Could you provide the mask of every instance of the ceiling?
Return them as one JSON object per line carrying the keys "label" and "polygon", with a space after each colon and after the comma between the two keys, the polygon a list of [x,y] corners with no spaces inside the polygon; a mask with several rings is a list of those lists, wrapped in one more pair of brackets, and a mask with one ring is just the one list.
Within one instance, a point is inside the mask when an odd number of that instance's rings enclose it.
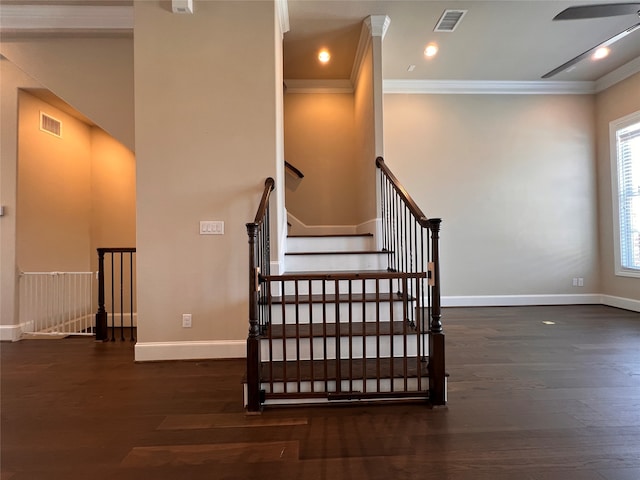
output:
{"label": "ceiling", "polygon": [[[390,24],[383,41],[383,78],[393,80],[525,81],[539,81],[542,75],[609,38],[639,22],[640,18],[634,15],[594,19],[553,21],[554,16],[569,6],[621,2],[621,0],[582,0],[568,1],[546,0],[502,0],[494,1],[472,0],[462,1],[396,0],[288,0],[290,30],[284,37],[284,79],[349,79],[364,19],[370,15],[386,15],[390,17]],[[577,64],[573,71],[560,73],[549,80],[582,81],[595,81],[632,60],[640,58],[640,29],[611,46],[610,56],[597,62],[587,59]],[[469,10],[453,33],[435,33],[433,29],[445,9]],[[320,47],[327,47],[333,55],[329,65],[320,65],[316,58]],[[424,47],[432,41],[439,45],[439,55],[428,60],[423,56]],[[407,70],[409,65],[416,65],[412,73]]]}
{"label": "ceiling", "polygon": [[[542,75],[622,31],[640,22],[640,17],[633,15],[583,20],[553,21],[555,15],[569,6],[621,2],[625,0],[451,0],[445,1],[423,0],[274,0],[287,5],[290,29],[284,36],[284,78],[288,80],[346,80],[350,78],[364,19],[371,15],[388,15],[390,23],[383,41],[383,76],[385,80],[520,82],[540,81]],[[631,61],[634,71],[640,71],[640,28],[613,45],[610,56],[597,62],[587,59],[577,64],[573,70],[560,73],[549,80],[593,82]],[[103,9],[108,6],[123,13],[121,17],[114,15],[118,23],[115,32],[130,32],[133,24],[133,5],[137,0],[0,0],[0,8],[64,5],[69,6],[103,8],[95,15],[108,16]],[[445,9],[468,10],[454,33],[437,33],[432,30]],[[320,47],[327,47],[333,55],[329,64],[323,66],[316,60]],[[440,49],[437,56],[428,60],[423,55],[424,47],[431,42],[436,42]],[[198,15],[198,2],[220,0],[195,0],[194,15]],[[170,0],[155,0],[165,9]],[[409,65],[415,65],[414,71],[408,71]]]}

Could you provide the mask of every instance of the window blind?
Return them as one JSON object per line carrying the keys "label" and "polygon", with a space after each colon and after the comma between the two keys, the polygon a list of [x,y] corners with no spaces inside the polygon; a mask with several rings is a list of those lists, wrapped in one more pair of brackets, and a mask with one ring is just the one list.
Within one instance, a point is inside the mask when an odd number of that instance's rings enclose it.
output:
{"label": "window blind", "polygon": [[620,227],[620,260],[621,268],[640,272],[640,121],[617,130],[616,134],[617,154],[618,188],[619,223]]}

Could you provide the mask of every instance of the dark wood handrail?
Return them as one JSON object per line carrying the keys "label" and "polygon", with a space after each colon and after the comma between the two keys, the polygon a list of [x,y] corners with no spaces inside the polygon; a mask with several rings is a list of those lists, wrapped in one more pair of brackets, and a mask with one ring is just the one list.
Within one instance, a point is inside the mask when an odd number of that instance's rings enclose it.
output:
{"label": "dark wood handrail", "polygon": [[286,168],[290,169],[295,175],[301,179],[304,178],[304,174],[297,168],[288,162],[286,160],[284,163]]}
{"label": "dark wood handrail", "polygon": [[391,182],[395,190],[400,196],[420,225],[424,228],[429,228],[429,220],[406,190],[395,176],[386,165],[382,157],[376,157],[376,166],[381,169]]}
{"label": "dark wood handrail", "polygon": [[261,224],[265,216],[269,203],[270,194],[274,190],[275,182],[273,178],[269,177],[265,181],[265,187],[255,218],[254,223]]}
{"label": "dark wood handrail", "polygon": [[98,253],[135,253],[137,248],[133,247],[118,247],[114,248],[110,247],[108,248],[97,248]]}

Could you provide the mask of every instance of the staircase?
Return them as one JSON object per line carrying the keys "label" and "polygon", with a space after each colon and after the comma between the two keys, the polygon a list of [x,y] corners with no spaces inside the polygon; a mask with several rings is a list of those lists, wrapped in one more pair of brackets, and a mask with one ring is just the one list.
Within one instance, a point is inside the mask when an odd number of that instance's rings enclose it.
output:
{"label": "staircase", "polygon": [[[248,411],[259,412],[264,405],[314,402],[418,399],[438,405],[446,404],[446,376],[444,372],[444,335],[441,328],[437,261],[437,243],[439,220],[428,220],[422,215],[397,216],[395,201],[383,195],[383,224],[396,224],[382,229],[385,248],[376,251],[374,235],[290,236],[287,240],[284,274],[271,275],[269,271],[268,184],[254,223],[248,224],[250,256],[250,325],[247,343],[247,374],[245,388],[245,401]],[[427,247],[420,246],[424,228],[429,228],[432,235],[427,237]]]}
{"label": "staircase", "polygon": [[264,394],[264,404],[282,403],[286,400],[345,400],[371,398],[425,397],[428,390],[427,355],[428,344],[422,315],[417,325],[415,310],[417,303],[402,286],[405,275],[387,271],[388,252],[375,251],[373,235],[289,237],[285,262],[287,274],[269,278],[271,295],[266,300],[271,319],[261,335],[260,344],[262,373],[260,389]]}

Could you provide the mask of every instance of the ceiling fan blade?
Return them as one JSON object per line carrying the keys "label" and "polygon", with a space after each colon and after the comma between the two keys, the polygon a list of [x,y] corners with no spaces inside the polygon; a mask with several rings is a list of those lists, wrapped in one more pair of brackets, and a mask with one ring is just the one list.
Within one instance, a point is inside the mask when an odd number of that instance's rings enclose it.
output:
{"label": "ceiling fan blade", "polygon": [[567,69],[573,65],[588,57],[595,52],[598,48],[610,46],[612,44],[618,41],[636,30],[640,29],[640,23],[638,23],[619,33],[599,44],[577,56],[565,63],[542,76],[543,79],[549,78]]}
{"label": "ceiling fan blade", "polygon": [[640,13],[640,2],[632,2],[630,3],[619,3],[603,4],[576,6],[567,8],[555,16],[553,20],[564,20],[585,19],[606,17],[617,16]]}

